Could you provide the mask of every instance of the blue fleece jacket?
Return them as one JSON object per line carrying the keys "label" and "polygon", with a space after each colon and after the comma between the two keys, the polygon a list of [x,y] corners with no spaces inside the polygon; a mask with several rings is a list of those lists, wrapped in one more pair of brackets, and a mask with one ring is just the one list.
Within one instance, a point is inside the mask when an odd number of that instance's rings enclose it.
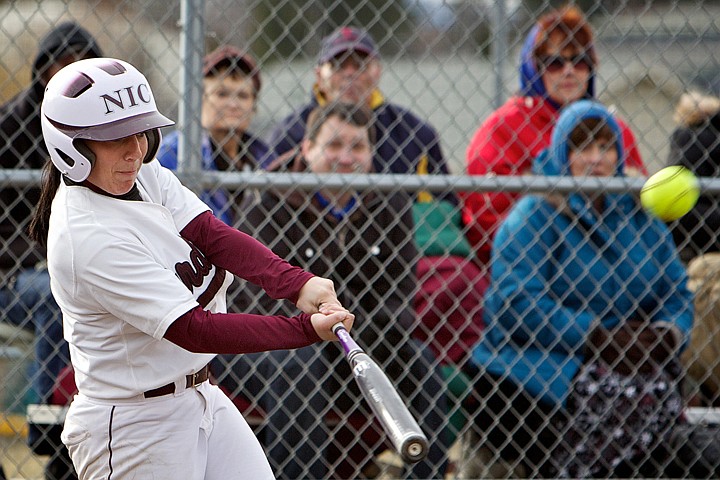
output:
{"label": "blue fleece jacket", "polygon": [[[253,164],[253,169],[267,167],[274,159],[267,145],[259,139],[248,134],[242,134],[241,143],[246,146],[247,157]],[[230,200],[227,192],[221,188],[202,192],[201,198],[212,210],[215,216],[227,224],[232,225],[234,220],[228,207]],[[163,166],[172,170],[177,170],[178,154],[179,132],[174,131],[164,137],[158,152],[157,158]],[[202,164],[202,170],[218,171],[213,157],[211,144],[209,136],[204,131],[201,144]]]}
{"label": "blue fleece jacket", "polygon": [[[610,328],[621,322],[640,317],[671,324],[688,339],[693,319],[693,297],[687,286],[687,276],[667,227],[659,220],[649,217],[639,206],[634,196],[627,194],[605,194],[605,210],[600,214],[592,207],[586,195],[578,192],[567,196],[563,212],[544,196],[528,195],[516,204],[498,231],[493,245],[491,263],[491,282],[485,297],[485,336],[473,351],[473,361],[481,368],[497,376],[506,377],[546,404],[564,404],[573,377],[584,359],[583,351],[588,333],[597,323]],[[547,175],[569,175],[568,135],[583,118],[603,118],[620,139],[620,128],[604,106],[582,99],[563,110],[553,133],[551,146],[535,160],[535,172]],[[623,150],[618,142],[619,159],[616,175],[622,176]]]}

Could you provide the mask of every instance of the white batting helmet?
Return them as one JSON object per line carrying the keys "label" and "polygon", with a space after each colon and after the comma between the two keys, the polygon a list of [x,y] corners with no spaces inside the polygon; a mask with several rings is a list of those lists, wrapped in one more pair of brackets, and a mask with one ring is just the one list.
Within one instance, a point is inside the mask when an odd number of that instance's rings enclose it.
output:
{"label": "white batting helmet", "polygon": [[146,164],[155,157],[161,141],[160,128],[175,123],[158,112],[154,98],[146,77],[128,62],[110,58],[93,58],[75,62],[65,67],[53,76],[47,85],[41,109],[41,121],[44,140],[56,168],[73,181],[80,182],[86,179],[90,173],[94,159],[92,152],[83,144],[82,140],[110,141],[145,132],[148,139],[148,152],[143,160]]}

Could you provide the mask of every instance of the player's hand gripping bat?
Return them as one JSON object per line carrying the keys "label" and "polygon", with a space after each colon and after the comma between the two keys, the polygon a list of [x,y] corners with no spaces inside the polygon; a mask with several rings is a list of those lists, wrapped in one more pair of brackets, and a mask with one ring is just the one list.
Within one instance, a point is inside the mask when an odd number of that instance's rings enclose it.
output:
{"label": "player's hand gripping bat", "polygon": [[350,364],[356,381],[364,397],[369,404],[395,448],[404,460],[409,463],[415,463],[426,457],[428,449],[428,440],[398,394],[396,390],[378,364],[371,359],[356,343],[342,324],[333,325],[333,331],[338,338],[345,352],[345,356]]}

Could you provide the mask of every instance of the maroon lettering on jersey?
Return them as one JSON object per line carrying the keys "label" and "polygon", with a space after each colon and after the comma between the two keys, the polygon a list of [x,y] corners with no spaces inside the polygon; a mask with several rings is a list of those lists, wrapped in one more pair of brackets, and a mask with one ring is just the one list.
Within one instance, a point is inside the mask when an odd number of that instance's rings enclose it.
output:
{"label": "maroon lettering on jersey", "polygon": [[214,276],[207,288],[197,299],[198,302],[203,308],[206,307],[215,296],[222,286],[225,280],[226,271],[221,268],[216,268]]}
{"label": "maroon lettering on jersey", "polygon": [[175,267],[176,273],[186,287],[192,292],[193,287],[198,287],[202,285],[204,279],[210,271],[212,266],[209,261],[205,258],[203,253],[194,245],[190,242],[186,240],[191,249],[190,256],[190,261],[181,262],[177,263]]}
{"label": "maroon lettering on jersey", "polygon": [[[192,292],[196,288],[201,286],[212,269],[213,266],[201,251],[191,242],[184,238],[190,247],[189,261],[179,262],[175,265],[176,274],[187,288]],[[201,293],[197,299],[201,306],[205,307],[215,296],[223,284],[225,277],[225,270],[216,266],[213,278],[205,291]]]}

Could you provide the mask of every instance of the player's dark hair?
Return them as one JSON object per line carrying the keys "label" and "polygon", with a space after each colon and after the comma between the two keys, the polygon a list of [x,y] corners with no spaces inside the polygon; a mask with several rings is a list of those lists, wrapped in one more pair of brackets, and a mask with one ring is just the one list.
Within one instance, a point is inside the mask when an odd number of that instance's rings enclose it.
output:
{"label": "player's dark hair", "polygon": [[374,145],[376,141],[376,130],[373,123],[372,112],[366,108],[355,104],[336,102],[317,107],[311,111],[308,117],[306,129],[305,138],[314,142],[321,128],[328,119],[335,117],[348,124],[366,129],[368,133],[368,137],[371,145]]}
{"label": "player's dark hair", "polygon": [[42,171],[41,190],[40,198],[34,212],[33,217],[29,225],[28,230],[30,238],[42,245],[46,247],[47,243],[52,202],[60,185],[61,179],[61,173],[49,159],[44,166]]}

